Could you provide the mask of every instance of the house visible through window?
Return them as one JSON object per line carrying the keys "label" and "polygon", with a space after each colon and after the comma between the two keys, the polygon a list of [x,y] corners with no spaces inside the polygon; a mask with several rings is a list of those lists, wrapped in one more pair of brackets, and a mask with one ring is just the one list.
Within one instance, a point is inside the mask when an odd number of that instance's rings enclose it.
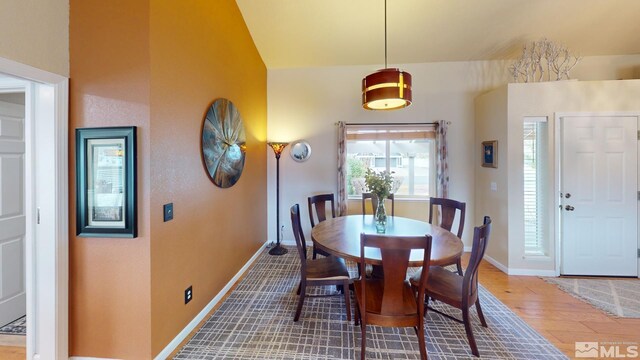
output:
{"label": "house visible through window", "polygon": [[547,255],[548,251],[547,246],[548,225],[547,216],[548,179],[547,174],[548,159],[547,142],[547,117],[525,117],[523,125],[524,168],[523,172],[524,184],[524,242],[526,255]]}
{"label": "house visible through window", "polygon": [[367,168],[377,171],[390,171],[395,179],[393,192],[397,199],[408,198],[421,198],[435,195],[435,126],[431,125],[348,125],[346,131],[347,142],[346,147],[347,173],[346,177],[348,197],[358,198],[365,192],[364,175]]}

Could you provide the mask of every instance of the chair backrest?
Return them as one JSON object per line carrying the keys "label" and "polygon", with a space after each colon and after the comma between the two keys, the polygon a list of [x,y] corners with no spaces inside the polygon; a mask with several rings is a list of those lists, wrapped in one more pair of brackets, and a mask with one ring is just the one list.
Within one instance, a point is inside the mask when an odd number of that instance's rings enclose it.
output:
{"label": "chair backrest", "polygon": [[330,202],[332,218],[336,217],[335,213],[334,198],[333,192],[329,194],[322,194],[308,197],[308,207],[311,226],[315,227],[316,222],[314,218],[313,211],[314,207],[317,219],[317,223],[321,222],[326,220],[326,203]]}
{"label": "chair backrest", "polygon": [[[403,310],[405,301],[416,301],[416,299],[404,299],[405,292],[404,290],[411,249],[424,249],[423,265],[417,299],[424,299],[424,293],[427,280],[430,261],[432,239],[430,235],[407,237],[402,237],[368,234],[361,233],[360,267],[365,269],[365,248],[378,248],[381,254],[384,286],[381,305],[380,316],[406,315]],[[363,300],[363,304],[367,305],[365,286],[366,278],[361,283],[361,289]],[[418,313],[423,316],[423,306],[417,305]]]}
{"label": "chair backrest", "polygon": [[457,209],[460,211],[459,226],[456,234],[458,238],[461,238],[463,233],[466,207],[466,203],[444,198],[437,198],[431,197],[429,201],[430,202],[429,223],[433,225],[434,206],[439,206],[440,208],[441,220],[439,226],[451,232]]}
{"label": "chair backrest", "polygon": [[478,284],[478,271],[480,263],[485,253],[491,230],[491,220],[489,216],[484,216],[484,225],[474,228],[474,235],[472,249],[468,265],[465,271],[463,282],[463,305],[466,299],[468,305],[473,304],[477,298]]}
{"label": "chair backrest", "polygon": [[297,248],[301,263],[302,274],[305,274],[306,268],[307,252],[306,243],[303,231],[301,225],[299,206],[299,204],[295,204],[290,208],[292,229],[295,239]]}
{"label": "chair backrest", "polygon": [[[366,208],[365,204],[367,199],[371,199],[372,209],[372,214],[376,215],[375,214],[377,208],[378,202],[377,196],[371,193],[362,193],[362,214],[366,214]],[[394,213],[394,195],[393,193],[389,195],[387,199],[391,200],[391,216],[395,216]]]}

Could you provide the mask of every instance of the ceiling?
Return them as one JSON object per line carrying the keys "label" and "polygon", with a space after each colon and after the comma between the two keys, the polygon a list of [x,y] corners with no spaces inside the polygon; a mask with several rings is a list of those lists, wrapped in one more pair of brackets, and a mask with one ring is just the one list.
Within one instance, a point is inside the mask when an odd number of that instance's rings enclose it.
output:
{"label": "ceiling", "polygon": [[[640,54],[640,0],[388,0],[387,10],[388,42],[388,62],[390,66],[394,64],[451,61],[513,59],[519,55],[524,43],[544,37],[567,46],[571,52],[582,56]],[[275,68],[384,64],[384,0],[236,0],[255,43],[267,68]]]}

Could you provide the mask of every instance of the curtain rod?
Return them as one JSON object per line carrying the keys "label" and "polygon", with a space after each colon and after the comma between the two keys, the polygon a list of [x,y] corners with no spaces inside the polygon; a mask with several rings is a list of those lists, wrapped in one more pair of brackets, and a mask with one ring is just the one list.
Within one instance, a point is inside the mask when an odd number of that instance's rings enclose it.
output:
{"label": "curtain rod", "polygon": [[[415,123],[345,123],[345,125],[356,125],[375,126],[380,126],[401,125],[436,125],[439,123],[437,122],[419,122]],[[446,121],[447,125],[451,125],[451,121]],[[337,121],[334,125],[338,125]]]}

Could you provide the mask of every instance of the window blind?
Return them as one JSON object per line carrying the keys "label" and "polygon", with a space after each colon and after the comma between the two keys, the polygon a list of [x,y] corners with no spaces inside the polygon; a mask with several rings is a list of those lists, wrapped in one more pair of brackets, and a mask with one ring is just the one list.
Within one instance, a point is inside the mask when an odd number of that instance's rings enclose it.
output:
{"label": "window blind", "polygon": [[546,209],[547,185],[546,169],[547,165],[547,130],[546,117],[543,122],[540,118],[526,119],[523,124],[523,139],[524,161],[523,165],[524,193],[524,237],[525,255],[547,255],[547,213]]}

